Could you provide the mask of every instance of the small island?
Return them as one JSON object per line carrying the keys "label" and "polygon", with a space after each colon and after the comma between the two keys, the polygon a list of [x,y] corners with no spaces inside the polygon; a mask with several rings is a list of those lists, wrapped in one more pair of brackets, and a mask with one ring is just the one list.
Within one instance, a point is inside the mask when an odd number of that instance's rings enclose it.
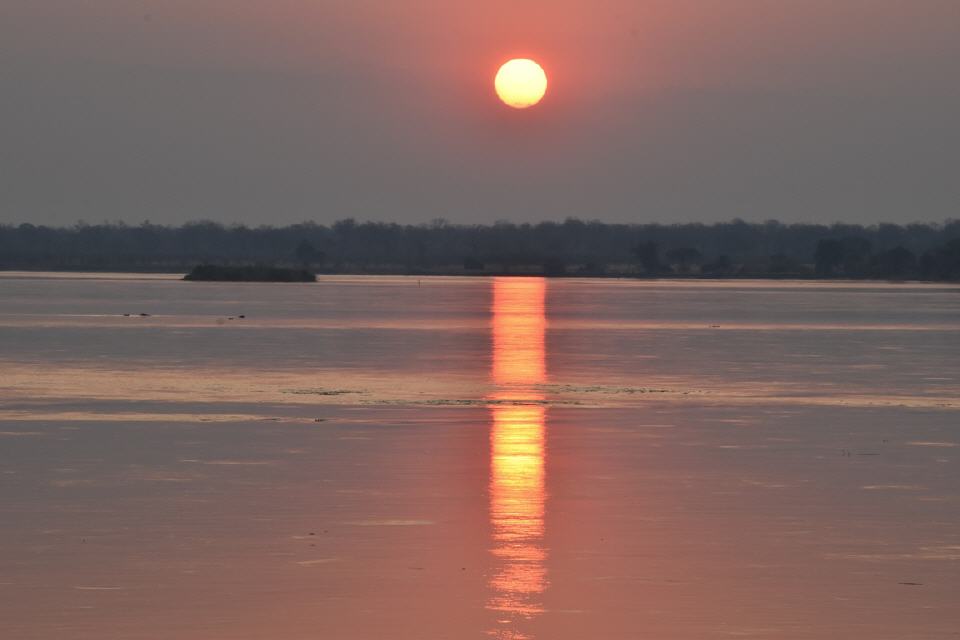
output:
{"label": "small island", "polygon": [[227,266],[203,264],[196,267],[182,279],[189,281],[224,282],[266,282],[285,283],[316,282],[316,275],[307,269],[278,267],[258,265],[234,266]]}

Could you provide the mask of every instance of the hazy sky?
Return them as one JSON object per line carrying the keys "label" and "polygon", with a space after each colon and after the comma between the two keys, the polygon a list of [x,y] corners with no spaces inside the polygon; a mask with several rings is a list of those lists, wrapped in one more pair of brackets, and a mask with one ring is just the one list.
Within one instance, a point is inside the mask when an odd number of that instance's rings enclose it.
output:
{"label": "hazy sky", "polygon": [[[204,219],[257,224],[345,218],[422,222],[441,216],[455,222],[534,221],[574,216],[612,221],[678,221],[777,218],[786,221],[916,221],[960,216],[960,0],[261,0],[0,0],[0,221],[71,224],[80,219],[170,222]],[[512,111],[498,102],[491,85],[499,63],[516,56],[534,57],[544,66],[552,82],[545,102],[529,111]]]}

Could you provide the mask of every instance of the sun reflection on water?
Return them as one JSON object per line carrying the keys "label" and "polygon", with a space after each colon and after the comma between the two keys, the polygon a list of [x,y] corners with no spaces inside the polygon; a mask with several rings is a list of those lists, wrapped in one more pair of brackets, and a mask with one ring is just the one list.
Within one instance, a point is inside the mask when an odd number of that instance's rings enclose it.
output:
{"label": "sun reflection on water", "polygon": [[523,624],[543,611],[542,595],[547,585],[545,535],[545,409],[540,403],[544,398],[537,388],[546,378],[545,343],[545,280],[538,278],[496,278],[493,284],[493,354],[492,377],[497,391],[493,394],[491,444],[490,516],[494,570],[489,583],[491,593],[487,608],[498,613],[498,624],[489,634],[497,638],[519,640],[530,638],[522,629]]}

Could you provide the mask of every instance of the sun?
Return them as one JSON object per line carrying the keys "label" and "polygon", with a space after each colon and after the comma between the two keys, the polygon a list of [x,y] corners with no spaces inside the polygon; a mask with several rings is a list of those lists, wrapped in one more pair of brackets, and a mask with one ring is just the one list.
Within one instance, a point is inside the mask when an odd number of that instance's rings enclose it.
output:
{"label": "sun", "polygon": [[528,59],[512,59],[501,66],[495,78],[495,90],[500,99],[507,105],[516,109],[526,109],[539,103],[543,98],[547,89],[547,77],[542,67],[535,61]]}

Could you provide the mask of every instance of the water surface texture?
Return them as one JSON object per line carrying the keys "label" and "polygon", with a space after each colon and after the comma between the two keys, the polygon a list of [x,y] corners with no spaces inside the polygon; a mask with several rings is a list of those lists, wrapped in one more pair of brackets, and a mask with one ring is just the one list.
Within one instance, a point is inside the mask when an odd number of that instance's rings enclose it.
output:
{"label": "water surface texture", "polygon": [[960,287],[905,284],[332,277],[310,285],[184,283],[171,276],[7,274],[0,277],[0,637],[35,639],[435,639],[834,638],[925,639],[960,638]]}

